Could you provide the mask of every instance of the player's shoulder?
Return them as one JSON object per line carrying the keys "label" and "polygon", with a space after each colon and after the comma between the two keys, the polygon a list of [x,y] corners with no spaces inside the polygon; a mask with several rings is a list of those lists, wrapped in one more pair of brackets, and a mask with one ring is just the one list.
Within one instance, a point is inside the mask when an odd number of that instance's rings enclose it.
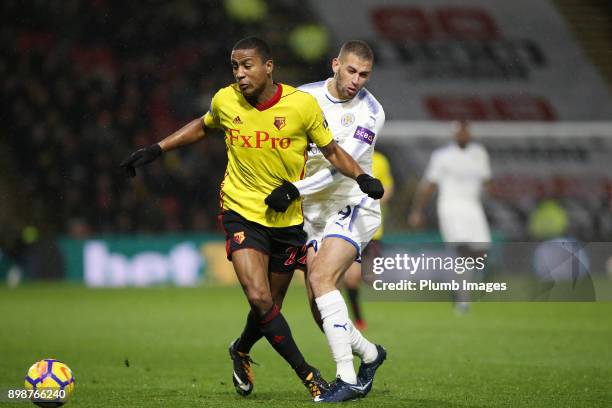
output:
{"label": "player's shoulder", "polygon": [[439,147],[434,149],[432,153],[432,158],[436,158],[445,157],[451,155],[455,152],[455,149],[456,145],[455,144],[451,142]]}
{"label": "player's shoulder", "polygon": [[219,89],[213,96],[213,100],[222,100],[226,101],[229,99],[237,99],[240,93],[240,89],[236,83],[233,83]]}
{"label": "player's shoulder", "polygon": [[309,106],[314,105],[318,106],[318,103],[315,97],[308,92],[302,90],[286,84],[282,84],[283,90],[281,98],[288,102],[292,104],[299,105],[304,105]]}
{"label": "player's shoulder", "polygon": [[326,80],[321,80],[323,81],[320,81],[309,83],[304,84],[299,86],[297,89],[304,92],[311,94],[317,94],[323,91],[325,86]]}
{"label": "player's shoulder", "polygon": [[487,155],[487,151],[486,147],[482,144],[478,142],[470,142],[469,146],[470,146],[471,149],[479,154]]}
{"label": "player's shoulder", "polygon": [[379,118],[383,118],[384,120],[385,114],[384,109],[381,103],[377,99],[370,91],[363,87],[356,96],[362,104],[367,107],[369,113]]}

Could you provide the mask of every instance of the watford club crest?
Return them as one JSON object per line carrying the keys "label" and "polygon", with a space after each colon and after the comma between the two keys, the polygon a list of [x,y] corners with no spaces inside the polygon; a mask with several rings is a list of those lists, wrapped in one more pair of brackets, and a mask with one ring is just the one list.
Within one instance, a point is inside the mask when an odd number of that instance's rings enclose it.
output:
{"label": "watford club crest", "polygon": [[285,117],[275,117],[274,124],[275,127],[279,130],[281,130],[286,124]]}
{"label": "watford club crest", "polygon": [[245,235],[244,231],[242,231],[234,233],[234,241],[239,245],[241,245],[245,239],[246,238]]}

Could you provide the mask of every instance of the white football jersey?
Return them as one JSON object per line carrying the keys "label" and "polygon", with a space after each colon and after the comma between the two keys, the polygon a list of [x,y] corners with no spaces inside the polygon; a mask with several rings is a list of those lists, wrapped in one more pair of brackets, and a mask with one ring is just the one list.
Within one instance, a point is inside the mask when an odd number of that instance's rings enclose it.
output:
{"label": "white football jersey", "polygon": [[[385,122],[385,116],[383,108],[370,92],[363,88],[353,99],[345,101],[334,98],[326,88],[331,78],[323,81],[302,85],[298,89],[309,93],[316,98],[323,112],[335,141],[341,145],[355,160],[366,173],[372,175],[372,156],[377,138]],[[306,179],[294,183],[300,191],[301,195],[306,196],[305,201],[311,201],[346,200],[347,196],[363,195],[356,181],[342,175],[335,170],[315,145],[310,143],[306,168]]]}
{"label": "white football jersey", "polygon": [[433,152],[425,173],[425,180],[438,184],[438,203],[462,202],[479,203],[483,184],[491,178],[491,171],[488,154],[485,148],[477,143],[471,142],[464,148],[459,147],[455,142],[437,149]]}

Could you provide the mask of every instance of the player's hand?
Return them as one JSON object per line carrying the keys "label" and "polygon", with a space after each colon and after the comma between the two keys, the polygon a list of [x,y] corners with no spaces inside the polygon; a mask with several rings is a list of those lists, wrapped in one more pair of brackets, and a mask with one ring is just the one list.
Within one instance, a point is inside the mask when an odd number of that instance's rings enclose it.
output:
{"label": "player's hand", "polygon": [[268,206],[278,212],[285,212],[288,208],[291,203],[300,196],[299,190],[297,188],[293,183],[286,181],[283,184],[275,189],[266,197],[265,202]]}
{"label": "player's hand", "polygon": [[379,199],[383,197],[384,193],[384,189],[380,180],[372,177],[365,173],[358,176],[356,180],[362,192],[366,193],[370,197],[374,199]]}
{"label": "player's hand", "polygon": [[162,150],[160,146],[156,143],[145,148],[140,149],[134,152],[129,156],[121,162],[120,167],[124,168],[128,177],[133,178],[136,174],[135,168],[142,166],[151,162],[158,158],[162,154]]}
{"label": "player's hand", "polygon": [[412,212],[411,212],[408,218],[408,222],[410,227],[417,229],[421,229],[424,225],[424,221],[422,213],[414,211]]}

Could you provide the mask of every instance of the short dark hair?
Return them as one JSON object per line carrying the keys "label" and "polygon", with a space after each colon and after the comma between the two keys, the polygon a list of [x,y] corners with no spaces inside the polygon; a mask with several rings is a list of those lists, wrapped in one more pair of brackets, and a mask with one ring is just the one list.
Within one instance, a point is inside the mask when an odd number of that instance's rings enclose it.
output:
{"label": "short dark hair", "polygon": [[240,40],[233,46],[232,51],[237,50],[254,49],[261,58],[263,62],[267,61],[272,59],[272,55],[271,50],[267,43],[263,40],[259,38],[255,37],[248,37]]}
{"label": "short dark hair", "polygon": [[346,53],[352,53],[364,60],[370,61],[374,62],[374,56],[373,52],[371,48],[365,41],[359,40],[350,40],[343,44],[340,50],[339,55]]}

